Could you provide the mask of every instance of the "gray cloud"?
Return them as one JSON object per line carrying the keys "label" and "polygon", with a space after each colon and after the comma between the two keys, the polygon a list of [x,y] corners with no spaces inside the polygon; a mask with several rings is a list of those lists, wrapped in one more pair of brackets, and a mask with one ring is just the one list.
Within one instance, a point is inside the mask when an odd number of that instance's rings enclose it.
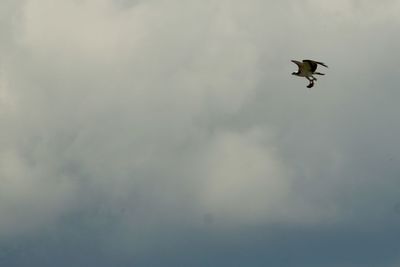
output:
{"label": "gray cloud", "polygon": [[[23,266],[34,263],[43,266],[53,266],[56,259],[67,258],[75,265],[201,266],[217,264],[224,266],[263,266],[267,263],[277,266],[396,266],[400,247],[395,244],[400,216],[398,210],[398,123],[397,48],[400,42],[397,37],[399,1],[345,1],[331,2],[307,1],[297,3],[257,1],[74,1],[28,0],[1,2],[1,65],[0,116],[2,125],[0,155],[0,231],[1,259],[10,266]],[[326,74],[311,91],[305,88],[306,82],[290,75],[294,68],[289,59],[317,58],[329,64]]]}

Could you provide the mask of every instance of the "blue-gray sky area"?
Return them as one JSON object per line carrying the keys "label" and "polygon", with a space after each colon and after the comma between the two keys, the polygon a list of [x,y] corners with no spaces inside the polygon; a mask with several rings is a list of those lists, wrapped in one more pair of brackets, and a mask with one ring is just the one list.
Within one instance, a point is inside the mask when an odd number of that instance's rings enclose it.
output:
{"label": "blue-gray sky area", "polygon": [[[400,1],[312,0],[297,1],[241,0],[1,0],[0,8],[0,265],[9,267],[40,266],[107,266],[172,267],[183,266],[370,267],[400,267],[400,64]],[[290,74],[298,69],[290,60],[307,58],[322,61],[329,66],[311,89],[306,88],[307,80]]]}

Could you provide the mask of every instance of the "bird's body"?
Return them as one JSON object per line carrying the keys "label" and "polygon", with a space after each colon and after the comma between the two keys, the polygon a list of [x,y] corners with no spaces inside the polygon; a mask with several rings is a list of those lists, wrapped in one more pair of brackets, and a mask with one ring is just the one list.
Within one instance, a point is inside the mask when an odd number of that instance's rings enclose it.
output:
{"label": "bird's body", "polygon": [[309,88],[313,87],[314,81],[318,80],[312,75],[326,75],[324,74],[319,72],[315,72],[319,64],[325,67],[329,67],[328,66],[321,62],[310,60],[304,60],[301,62],[296,60],[292,60],[292,62],[296,64],[298,66],[298,70],[297,72],[293,72],[292,74],[300,77],[304,77],[308,79],[310,83],[307,87]]}

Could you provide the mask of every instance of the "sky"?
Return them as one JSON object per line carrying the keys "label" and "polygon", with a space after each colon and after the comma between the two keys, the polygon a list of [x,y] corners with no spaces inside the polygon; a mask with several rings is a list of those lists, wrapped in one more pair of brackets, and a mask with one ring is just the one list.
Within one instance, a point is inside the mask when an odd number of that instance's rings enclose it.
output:
{"label": "sky", "polygon": [[[202,266],[353,267],[400,267],[400,124],[399,55],[400,1],[314,0],[289,1],[251,0],[1,0],[0,8],[0,265],[13,267],[36,266],[134,266],[155,267]],[[328,64],[312,89],[306,88],[308,81],[290,74],[298,69],[291,59],[314,59]]]}

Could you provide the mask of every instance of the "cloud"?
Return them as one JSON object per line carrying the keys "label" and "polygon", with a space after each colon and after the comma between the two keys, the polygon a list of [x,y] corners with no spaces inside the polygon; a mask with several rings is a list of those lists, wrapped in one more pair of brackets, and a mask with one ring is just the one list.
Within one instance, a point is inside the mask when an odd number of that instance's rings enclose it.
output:
{"label": "cloud", "polygon": [[205,155],[205,166],[200,167],[204,174],[201,178],[206,180],[204,198],[202,201],[205,205],[205,209],[218,217],[222,217],[229,225],[229,221],[234,222],[238,220],[253,221],[268,220],[267,217],[274,217],[273,213],[278,213],[289,196],[291,190],[287,172],[282,164],[273,153],[273,149],[264,147],[260,141],[264,139],[265,132],[256,130],[251,132],[242,134],[232,133],[224,133],[218,134],[215,141],[209,144],[210,147]]}
{"label": "cloud", "polygon": [[[61,197],[48,202],[61,202],[56,212],[43,205],[38,205],[38,209],[48,212],[53,219],[66,211],[69,198],[83,198],[81,188],[86,185],[97,194],[104,194],[111,198],[126,197],[136,191],[136,187],[154,187],[161,197],[153,196],[143,197],[149,200],[149,209],[159,201],[176,194],[177,187],[166,193],[160,192],[169,186],[158,188],[157,184],[196,183],[190,176],[185,182],[186,171],[182,171],[181,161],[190,161],[209,134],[197,122],[210,115],[206,107],[219,113],[234,114],[255,88],[254,73],[256,57],[246,41],[229,26],[229,18],[220,18],[221,7],[213,3],[180,6],[179,0],[173,3],[154,2],[139,4],[125,10],[116,9],[110,1],[61,2],[57,5],[50,1],[28,1],[21,8],[23,18],[14,30],[19,33],[13,48],[17,60],[5,62],[11,87],[3,89],[8,101],[14,103],[14,109],[4,117],[10,120],[8,146],[11,151],[3,149],[3,164],[7,166],[11,152],[18,167],[3,176],[21,181],[17,184],[35,184],[28,187],[34,198],[32,202],[39,201],[40,194],[32,193],[35,189],[47,192],[52,182],[60,179],[66,183],[59,192],[50,194]],[[174,17],[178,5],[184,12],[205,15],[196,28],[193,16]],[[10,192],[10,198],[16,198],[22,207],[27,200]],[[215,21],[217,29],[209,27],[208,19]],[[239,43],[235,46],[229,46],[233,40]],[[37,176],[32,173],[39,168]],[[205,36],[208,42],[201,42]],[[27,170],[18,174],[19,169]]]}
{"label": "cloud", "polygon": [[[329,251],[337,233],[341,243],[356,225],[363,225],[364,229],[377,229],[379,225],[392,231],[398,220],[395,209],[398,198],[397,137],[400,129],[397,122],[398,104],[397,75],[399,70],[394,56],[397,50],[398,1],[373,2],[345,1],[324,3],[313,1],[272,3],[267,1],[113,1],[107,0],[66,1],[2,1],[1,51],[0,117],[2,126],[0,146],[0,218],[1,243],[29,244],[21,248],[29,254],[28,258],[44,262],[39,250],[54,247],[54,255],[76,255],[76,262],[92,261],[73,247],[85,248],[91,239],[97,241],[89,256],[106,251],[103,262],[136,262],[128,255],[134,255],[139,266],[154,262],[155,254],[173,244],[166,259],[176,263],[180,249],[199,258],[211,259],[216,257],[207,247],[220,251],[233,240],[233,249],[261,251],[264,244],[277,253],[295,250],[297,242],[309,235],[312,242],[327,242],[319,251],[337,267],[346,262],[335,262]],[[289,75],[295,67],[289,59],[312,57],[326,62],[330,67],[312,90],[307,90],[305,81]],[[278,248],[269,236],[277,225],[282,236],[295,235]],[[297,266],[317,266],[322,261],[313,261],[311,253],[307,250]],[[350,264],[362,262],[362,255],[355,250]],[[13,251],[2,258],[18,265]],[[390,241],[389,230],[378,235]],[[395,246],[386,256],[395,260]],[[192,252],[184,242],[199,246]],[[369,251],[379,247],[372,245],[359,251]],[[357,241],[367,237],[362,234],[354,234]],[[336,244],[332,248],[346,255]],[[250,262],[251,258],[243,257],[240,262]],[[250,238],[247,244],[240,233]],[[260,232],[260,242],[253,241]],[[261,253],[254,254],[262,262]]]}

